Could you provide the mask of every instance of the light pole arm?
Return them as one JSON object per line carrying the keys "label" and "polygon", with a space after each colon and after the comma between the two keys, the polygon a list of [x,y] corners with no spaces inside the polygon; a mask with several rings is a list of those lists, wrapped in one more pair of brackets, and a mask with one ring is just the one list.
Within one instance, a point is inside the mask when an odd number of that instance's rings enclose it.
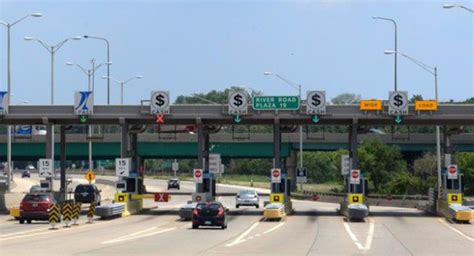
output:
{"label": "light pole arm", "polygon": [[124,81],[123,84],[125,84],[135,79],[136,79],[136,77],[133,77],[129,78],[129,79]]}
{"label": "light pole arm", "polygon": [[16,24],[29,17],[30,16],[32,15],[29,14],[27,15],[26,15],[23,17],[10,24],[10,26],[14,26]]}
{"label": "light pole arm", "polygon": [[464,9],[472,13],[474,13],[474,9],[472,9],[462,5],[459,6],[459,7]]}
{"label": "light pole arm", "polygon": [[435,75],[434,68],[435,70],[435,68],[428,65],[418,60],[403,53],[399,52],[397,53],[408,59],[417,65],[433,75]]}
{"label": "light pole arm", "polygon": [[88,70],[87,70],[80,65],[78,64],[73,64],[82,70],[85,75],[89,76]]}
{"label": "light pole arm", "polygon": [[55,52],[59,50],[65,43],[71,39],[72,38],[68,38],[60,42],[56,45],[54,46],[54,50]]}
{"label": "light pole arm", "polygon": [[52,54],[53,53],[50,46],[46,44],[41,40],[36,38],[34,38],[34,40],[42,45],[46,50]]}
{"label": "light pole arm", "polygon": [[294,88],[298,90],[300,90],[301,85],[298,84],[290,80],[283,77],[278,74],[274,74],[274,75],[288,84]]}
{"label": "light pole arm", "polygon": [[0,20],[0,24],[4,25],[5,27],[9,27],[9,23],[5,22]]}

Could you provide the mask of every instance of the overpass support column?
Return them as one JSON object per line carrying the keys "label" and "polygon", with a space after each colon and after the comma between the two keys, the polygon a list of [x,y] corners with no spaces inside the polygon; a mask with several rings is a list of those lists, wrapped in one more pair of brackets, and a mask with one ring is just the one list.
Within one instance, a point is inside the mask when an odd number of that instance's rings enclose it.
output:
{"label": "overpass support column", "polygon": [[287,171],[288,176],[291,178],[291,188],[293,192],[296,188],[296,176],[297,156],[297,151],[295,150],[290,150],[290,154],[288,158],[286,158],[285,164],[285,168]]}
{"label": "overpass support column", "polygon": [[450,157],[451,159],[448,161],[445,160],[445,166],[443,167],[447,168],[446,164],[447,165],[451,164],[455,164],[455,162],[452,153],[453,155],[453,150],[451,142],[451,134],[448,130],[447,127],[444,127],[444,144],[444,150],[443,148],[445,159],[446,157]]}
{"label": "overpass support column", "polygon": [[[197,119],[197,125],[196,123],[197,133],[197,159],[198,165],[197,163],[198,168],[203,169],[205,169],[204,156],[204,135],[203,126],[200,119]],[[202,184],[196,183],[196,188],[195,192],[199,192],[202,191]]]}
{"label": "overpass support column", "polygon": [[67,199],[66,192],[67,194],[66,181],[66,129],[64,125],[61,125],[60,128],[60,188],[61,200],[65,201]]}
{"label": "overpass support column", "polygon": [[281,136],[280,121],[277,117],[274,121],[273,130],[273,155],[274,159],[273,160],[273,164],[274,168],[281,168]]}
{"label": "overpass support column", "polygon": [[209,170],[209,137],[210,137],[208,132],[204,132],[204,136],[203,136],[204,141],[203,156],[205,161],[204,168],[205,170]]}
{"label": "overpass support column", "polygon": [[47,133],[45,137],[46,141],[45,145],[46,147],[46,151],[45,149],[46,154],[45,157],[50,159],[53,158],[52,155],[52,136],[55,136],[51,133],[53,132],[52,125],[53,124],[48,123],[46,126],[46,131]]}
{"label": "overpass support column", "polygon": [[349,135],[349,139],[350,147],[349,145],[352,168],[353,169],[357,169],[359,164],[358,153],[357,154],[358,140],[358,124],[357,119],[354,119],[352,124],[350,127]]}
{"label": "overpass support column", "polygon": [[137,148],[138,144],[137,133],[131,133],[130,135],[129,133],[130,147],[129,155],[132,159],[132,170],[137,171],[140,165],[140,161],[138,156],[138,152]]}
{"label": "overpass support column", "polygon": [[123,123],[125,124],[121,124],[121,158],[125,158],[129,156],[129,151],[128,153],[129,147],[129,134],[128,132],[129,128],[127,123]]}

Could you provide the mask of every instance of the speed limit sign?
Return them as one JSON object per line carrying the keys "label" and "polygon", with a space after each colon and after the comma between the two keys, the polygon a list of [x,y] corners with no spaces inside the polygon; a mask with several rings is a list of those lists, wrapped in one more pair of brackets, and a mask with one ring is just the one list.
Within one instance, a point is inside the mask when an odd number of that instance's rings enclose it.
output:
{"label": "speed limit sign", "polygon": [[119,177],[128,177],[130,172],[131,166],[130,164],[131,160],[130,158],[117,158],[116,161],[115,170],[116,168],[116,176]]}

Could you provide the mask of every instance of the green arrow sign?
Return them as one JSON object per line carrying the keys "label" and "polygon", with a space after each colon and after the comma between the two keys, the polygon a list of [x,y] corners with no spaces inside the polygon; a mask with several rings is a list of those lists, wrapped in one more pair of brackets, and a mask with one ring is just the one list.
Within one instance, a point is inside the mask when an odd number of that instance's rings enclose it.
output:
{"label": "green arrow sign", "polygon": [[234,122],[236,123],[240,123],[242,120],[242,118],[238,115],[237,114],[234,118]]}
{"label": "green arrow sign", "polygon": [[313,115],[311,121],[314,123],[319,123],[320,119],[321,118],[317,115]]}
{"label": "green arrow sign", "polygon": [[80,123],[86,123],[88,119],[88,116],[86,115],[81,115],[79,118]]}
{"label": "green arrow sign", "polygon": [[300,107],[300,101],[298,96],[257,96],[252,98],[252,106],[254,110],[298,110]]}
{"label": "green arrow sign", "polygon": [[395,123],[397,124],[401,124],[403,120],[403,118],[401,116],[397,115],[394,119]]}

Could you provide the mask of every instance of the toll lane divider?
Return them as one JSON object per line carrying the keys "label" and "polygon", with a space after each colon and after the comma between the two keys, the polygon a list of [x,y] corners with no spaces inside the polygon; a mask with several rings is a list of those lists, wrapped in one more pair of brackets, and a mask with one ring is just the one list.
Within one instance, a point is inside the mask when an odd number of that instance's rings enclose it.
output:
{"label": "toll lane divider", "polygon": [[177,229],[176,227],[166,228],[167,229],[162,229],[155,231],[158,227],[154,227],[147,229],[143,230],[127,235],[121,237],[106,241],[102,242],[102,244],[120,243],[121,242],[137,239],[151,236],[159,234],[168,232]]}

